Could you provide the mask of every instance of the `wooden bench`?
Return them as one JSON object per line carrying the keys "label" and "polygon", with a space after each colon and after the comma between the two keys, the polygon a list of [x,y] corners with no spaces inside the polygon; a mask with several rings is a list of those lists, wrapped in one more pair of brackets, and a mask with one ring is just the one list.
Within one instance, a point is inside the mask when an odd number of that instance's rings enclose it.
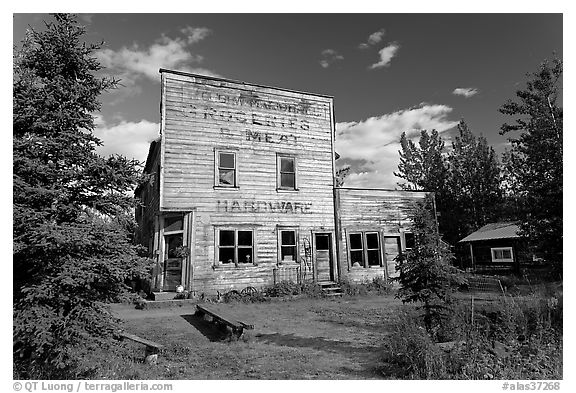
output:
{"label": "wooden bench", "polygon": [[209,306],[204,304],[203,305],[197,304],[197,314],[202,315],[209,315],[212,319],[213,322],[219,323],[230,327],[234,336],[238,339],[243,334],[244,328],[249,330],[254,329],[254,325],[243,322],[238,320],[234,317],[226,314]]}
{"label": "wooden bench", "polygon": [[145,345],[145,355],[144,362],[148,364],[156,364],[158,357],[159,352],[165,347],[160,344],[154,342],[129,333],[121,332],[119,336],[123,339],[129,339],[138,343]]}

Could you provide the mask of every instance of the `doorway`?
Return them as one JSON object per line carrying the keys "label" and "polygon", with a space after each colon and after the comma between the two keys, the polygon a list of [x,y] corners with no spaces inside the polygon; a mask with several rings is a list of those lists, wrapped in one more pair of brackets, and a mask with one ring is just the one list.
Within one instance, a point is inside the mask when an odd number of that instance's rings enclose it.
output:
{"label": "doorway", "polygon": [[314,235],[315,251],[315,262],[318,282],[327,281],[335,281],[332,245],[332,233],[317,233]]}
{"label": "doorway", "polygon": [[401,250],[400,236],[384,236],[384,247],[386,263],[386,269],[388,277],[389,278],[397,277],[399,275],[396,271],[396,263],[395,258],[400,254]]}

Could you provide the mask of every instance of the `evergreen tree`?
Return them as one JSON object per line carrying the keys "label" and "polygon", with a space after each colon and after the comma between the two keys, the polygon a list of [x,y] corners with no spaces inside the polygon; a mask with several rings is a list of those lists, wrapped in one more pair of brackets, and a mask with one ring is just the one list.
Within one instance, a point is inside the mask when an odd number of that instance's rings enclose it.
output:
{"label": "evergreen tree", "polygon": [[451,264],[453,256],[448,247],[440,238],[433,213],[433,198],[428,196],[423,203],[419,203],[414,210],[411,218],[415,244],[413,248],[397,256],[396,269],[400,274],[396,280],[401,284],[396,297],[407,303],[417,302],[422,303],[424,324],[429,333],[433,333],[434,327],[438,325],[450,307],[450,295],[463,281],[458,272]]}
{"label": "evergreen tree", "polygon": [[101,45],[83,43],[81,39],[85,32],[74,16],[57,14],[54,22],[45,23],[44,31],[29,30],[20,48],[15,49],[13,88],[13,193],[14,339],[14,367],[17,378],[47,379],[52,378],[82,378],[89,369],[82,361],[82,356],[92,350],[102,351],[110,342],[116,323],[104,303],[119,298],[126,292],[125,278],[146,274],[146,260],[138,255],[138,250],[131,242],[132,222],[128,215],[135,202],[127,194],[137,184],[139,171],[137,162],[118,156],[104,158],[95,154],[95,147],[102,142],[93,135],[94,113],[101,108],[97,98],[101,92],[116,86],[117,81],[95,76],[101,68],[93,54]]}
{"label": "evergreen tree", "polygon": [[512,145],[505,162],[507,170],[507,184],[515,195],[523,201],[519,204],[521,211],[521,227],[522,233],[537,252],[551,262],[556,263],[560,268],[562,263],[563,231],[563,111],[558,102],[561,98],[561,80],[563,72],[563,64],[561,60],[555,59],[550,62],[546,60],[536,73],[528,74],[529,79],[525,88],[516,92],[516,101],[510,100],[500,108],[500,112],[515,118],[513,124],[504,124],[501,128],[501,134],[520,132],[517,136],[509,139]]}

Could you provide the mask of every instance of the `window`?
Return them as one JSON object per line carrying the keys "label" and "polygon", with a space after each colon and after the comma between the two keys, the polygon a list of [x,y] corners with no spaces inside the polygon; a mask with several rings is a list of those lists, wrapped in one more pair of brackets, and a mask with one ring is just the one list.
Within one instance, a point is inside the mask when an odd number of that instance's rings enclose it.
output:
{"label": "window", "polygon": [[513,255],[512,247],[503,247],[501,248],[491,248],[492,260],[492,262],[514,262]]}
{"label": "window", "polygon": [[404,234],[405,240],[405,245],[406,251],[415,247],[415,238],[414,233],[409,232],[405,232]]}
{"label": "window", "polygon": [[378,232],[354,232],[349,234],[349,255],[352,268],[353,267],[377,267],[382,266],[381,247],[380,236]]}
{"label": "window", "polygon": [[278,189],[289,190],[296,190],[296,161],[295,157],[291,156],[278,156],[277,162],[278,172]]}
{"label": "window", "polygon": [[237,187],[237,172],[236,153],[227,151],[217,151],[216,154],[217,162],[216,185],[223,187]]}
{"label": "window", "polygon": [[351,233],[349,236],[349,243],[350,257],[351,265],[355,267],[365,267],[364,258],[364,250],[362,238],[362,233]]}
{"label": "window", "polygon": [[218,253],[217,258],[219,264],[245,264],[254,263],[254,247],[253,230],[238,230],[232,229],[230,230],[217,230],[217,249]]}
{"label": "window", "polygon": [[371,266],[381,266],[380,249],[380,242],[378,232],[374,233],[365,233],[366,241],[366,245],[368,265]]}
{"label": "window", "polygon": [[297,234],[296,230],[292,229],[279,230],[280,250],[280,260],[283,262],[295,262],[298,260],[297,255]]}

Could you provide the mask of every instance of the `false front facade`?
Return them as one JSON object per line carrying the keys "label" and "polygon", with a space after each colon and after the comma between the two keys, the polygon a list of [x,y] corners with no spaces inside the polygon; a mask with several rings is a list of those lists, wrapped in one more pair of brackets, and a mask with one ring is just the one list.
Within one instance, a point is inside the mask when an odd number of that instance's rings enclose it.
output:
{"label": "false front facade", "polygon": [[[140,229],[139,241],[148,247],[155,262],[151,285],[152,291],[173,291],[180,285],[195,294],[211,294],[250,286],[261,287],[285,280],[335,281],[348,273],[352,279],[378,274],[387,276],[393,253],[401,252],[404,239],[398,221],[407,221],[403,210],[380,208],[380,219],[353,225],[347,220],[355,215],[349,211],[342,223],[338,216],[343,212],[356,209],[357,205],[346,202],[357,197],[356,192],[335,189],[334,117],[332,97],[165,70],[161,70],[162,92],[160,137],[151,144],[145,170],[151,181],[137,189],[136,194],[142,203],[136,214]],[[371,195],[372,203],[390,207],[390,200],[398,200],[398,194],[364,191],[362,195]],[[358,248],[349,249],[358,246],[358,232],[362,237],[363,266],[349,260],[360,256]],[[424,193],[412,193],[409,198],[403,194],[401,201],[418,199]],[[374,262],[375,253],[379,254],[378,263]],[[385,220],[395,220],[384,225]]]}

